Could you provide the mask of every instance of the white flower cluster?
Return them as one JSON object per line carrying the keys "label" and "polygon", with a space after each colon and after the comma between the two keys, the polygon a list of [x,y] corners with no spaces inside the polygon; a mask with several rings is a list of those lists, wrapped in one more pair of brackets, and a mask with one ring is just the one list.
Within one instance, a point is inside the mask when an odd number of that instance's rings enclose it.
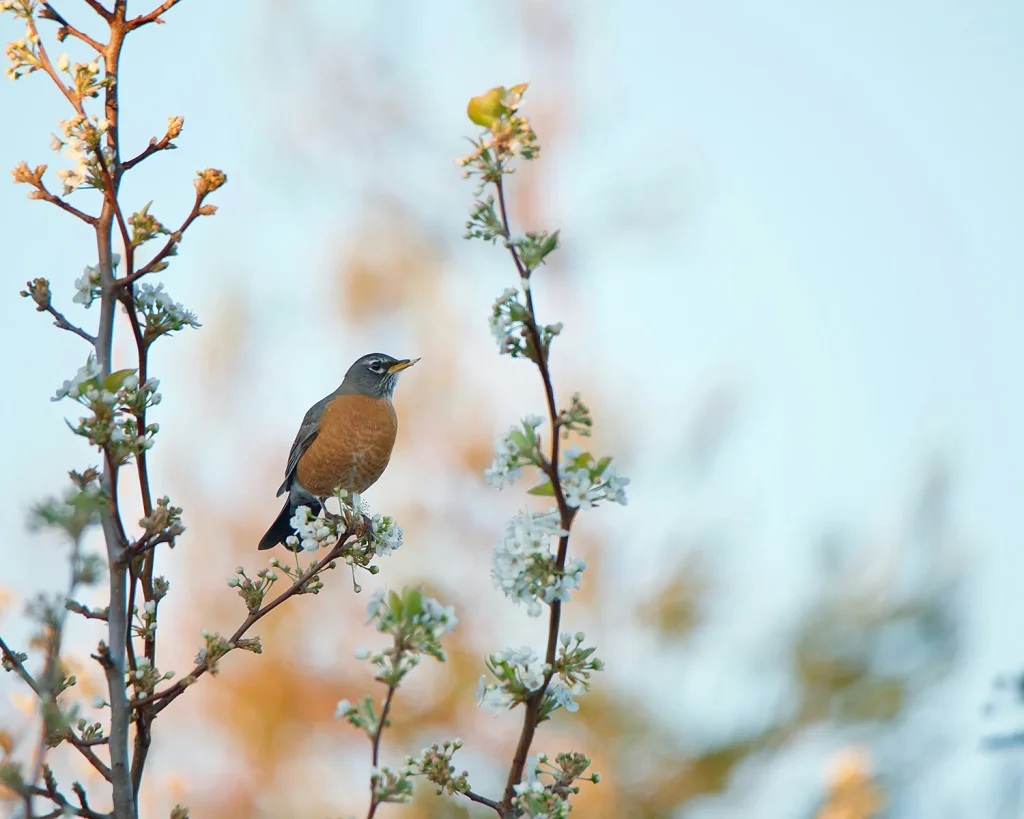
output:
{"label": "white flower cluster", "polygon": [[514,324],[509,315],[508,307],[510,302],[516,299],[518,291],[514,288],[507,288],[495,301],[491,317],[489,323],[492,335],[504,354],[506,350],[506,345],[514,327]]}
{"label": "white flower cluster", "polygon": [[301,505],[295,511],[294,515],[288,523],[297,534],[286,537],[286,545],[294,548],[299,546],[306,551],[316,551],[322,547],[331,547],[339,540],[335,528],[326,520],[313,515],[309,506]]}
{"label": "white flower cluster", "polygon": [[489,324],[492,335],[498,344],[500,354],[507,354],[515,357],[524,353],[526,349],[525,344],[523,320],[528,316],[527,310],[518,300],[518,291],[514,288],[507,288],[494,302],[489,320]]}
{"label": "white flower cluster", "polygon": [[551,669],[538,656],[534,650],[527,646],[516,649],[509,648],[490,654],[487,665],[499,682],[488,684],[486,675],[481,675],[476,692],[477,699],[485,710],[499,714],[525,699],[527,695],[543,687],[546,673]]}
{"label": "white flower cluster", "polygon": [[98,266],[86,266],[81,277],[75,280],[75,287],[77,292],[73,298],[74,303],[82,304],[86,308],[90,307],[94,300],[99,297],[100,291],[100,272]]}
{"label": "white flower cluster", "polygon": [[371,597],[367,604],[367,623],[377,621],[376,628],[379,633],[393,630],[397,624],[404,623],[422,629],[435,639],[440,639],[444,634],[453,632],[459,621],[456,615],[454,606],[445,606],[437,600],[417,592],[411,593],[418,602],[415,606],[416,611],[407,611],[402,603],[409,598],[410,592],[406,591],[403,596],[394,596],[389,603],[386,588],[380,588]]}
{"label": "white flower cluster", "polygon": [[72,425],[73,430],[97,446],[113,445],[114,456],[122,462],[129,456],[151,448],[154,442],[153,436],[159,431],[159,424],[149,424],[143,429],[138,429],[136,415],[146,408],[160,403],[161,396],[157,389],[160,381],[150,378],[142,385],[133,371],[121,370],[101,379],[101,367],[91,352],[85,366],[81,367],[73,379],[64,381],[51,400],[56,401],[69,397],[91,410],[92,416],[80,418],[77,425]]}
{"label": "white flower cluster", "polygon": [[491,466],[486,469],[484,473],[486,481],[489,485],[501,488],[506,484],[511,485],[521,476],[521,471],[517,463],[518,449],[508,435],[496,438],[494,446],[494,456]]}
{"label": "white flower cluster", "polygon": [[135,296],[135,308],[142,314],[146,325],[146,332],[149,337],[176,331],[188,327],[197,328],[201,326],[195,314],[187,309],[181,304],[173,300],[165,290],[162,283],[155,284],[143,283],[136,287]]}
{"label": "white flower cluster", "polygon": [[552,510],[541,514],[523,511],[510,521],[503,539],[495,544],[492,557],[492,576],[496,585],[513,601],[527,603],[529,616],[540,616],[543,603],[550,604],[556,600],[567,601],[571,599],[571,590],[578,589],[587,563],[578,558],[568,561],[563,571],[557,568],[555,555],[552,551],[552,540],[566,534],[560,527],[558,511]]}
{"label": "white flower cluster", "polygon": [[526,781],[514,786],[515,796],[512,803],[517,815],[529,819],[567,819],[571,809],[569,803],[558,795],[549,790],[536,777],[530,777]]}
{"label": "white flower cluster", "polygon": [[403,531],[392,517],[375,514],[371,517],[371,534],[375,551],[378,556],[390,555],[393,551],[402,545],[403,537]]}
{"label": "white flower cluster", "polygon": [[586,455],[582,455],[578,446],[574,444],[564,449],[563,462],[559,467],[559,476],[562,482],[567,504],[571,507],[587,510],[602,500],[627,505],[628,501],[625,488],[630,483],[630,479],[618,474],[610,458],[592,465],[592,458]]}
{"label": "white flower cluster", "polygon": [[[73,379],[64,381],[62,386],[57,391],[51,401],[58,401],[66,397],[77,399],[84,397],[88,400],[97,400],[100,396],[100,392],[91,382],[98,378],[101,372],[100,364],[91,352],[86,364],[78,370]],[[111,405],[114,399],[114,395],[110,393]]]}
{"label": "white flower cluster", "polygon": [[[66,120],[60,120],[59,124],[64,135],[64,140],[52,134],[50,144],[51,150],[62,154],[65,158],[73,163],[73,167],[57,169],[56,174],[63,184],[63,192],[65,196],[92,181],[92,177],[97,173],[96,161],[94,157],[95,152],[90,143],[96,145],[100,135],[110,126],[106,119],[100,119],[94,124],[79,115]],[[98,73],[99,67],[96,62],[88,64],[75,64],[75,71],[87,81]],[[105,162],[110,163],[113,158],[112,149],[105,145],[102,149]]]}
{"label": "white flower cluster", "polygon": [[494,446],[494,455],[491,466],[485,469],[484,474],[487,484],[501,489],[505,484],[512,485],[521,475],[521,466],[536,463],[536,447],[537,441],[535,429],[544,422],[539,416],[529,416],[522,421],[522,427],[512,427],[507,434],[496,439]]}
{"label": "white flower cluster", "polygon": [[[341,512],[340,519],[315,516],[307,505],[298,507],[289,522],[296,534],[286,537],[286,545],[294,549],[299,548],[312,552],[324,547],[330,548],[338,542],[339,534],[344,532],[350,525],[357,524],[355,528],[359,530],[357,522],[363,516],[362,501],[358,493],[349,494],[342,489],[337,495]],[[389,555],[403,543],[403,531],[392,517],[375,514],[370,519],[370,528],[361,535],[360,542],[367,553],[360,557]],[[369,561],[360,560],[360,566]]]}

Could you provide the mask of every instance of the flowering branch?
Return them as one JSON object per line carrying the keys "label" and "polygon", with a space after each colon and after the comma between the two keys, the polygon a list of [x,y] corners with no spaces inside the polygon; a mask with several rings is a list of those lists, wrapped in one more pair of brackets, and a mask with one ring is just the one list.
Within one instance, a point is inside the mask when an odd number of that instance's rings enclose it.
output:
{"label": "flowering branch", "polygon": [[[95,229],[98,260],[76,282],[75,302],[87,308],[99,300],[100,314],[96,334],[74,324],[52,306],[48,279],[31,280],[22,294],[55,319],[55,324],[89,342],[95,348],[75,378],[65,382],[54,399],[71,398],[88,410],[72,430],[98,449],[102,467],[84,472],[71,506],[83,499],[97,504],[90,511],[104,531],[110,598],[106,610],[92,611],[74,601],[71,589],[57,609],[51,641],[57,648],[65,611],[107,622],[108,637],[92,655],[104,669],[108,692],[103,704],[111,709],[109,734],[104,735],[99,724],[79,723],[79,734],[69,728],[48,683],[59,663],[52,651],[48,652],[43,676],[35,680],[52,703],[43,702],[45,745],[68,741],[111,783],[115,819],[136,819],[136,800],[150,743],[155,707],[134,712],[126,691],[126,677],[137,691],[165,678],[156,671],[156,608],[169,587],[165,579],[152,576],[156,545],[172,546],[184,530],[178,510],[165,497],[153,503],[145,457],[159,426],[147,423],[147,409],[159,403],[158,382],[148,375],[148,349],[158,337],[198,324],[193,315],[167,296],[162,285],[135,284],[144,275],[165,269],[185,230],[199,215],[212,215],[216,209],[201,200],[226,182],[223,172],[210,170],[199,173],[196,207],[166,245],[140,271],[135,269],[136,249],[160,234],[169,234],[146,206],[129,217],[117,198],[124,173],[155,152],[171,149],[182,128],[181,117],[171,117],[166,134],[127,163],[120,163],[118,72],[123,41],[130,31],[154,20],[176,3],[165,3],[150,13],[127,21],[125,0],[116,0],[112,11],[91,0],[86,2],[108,25],[110,37],[105,45],[72,25],[49,3],[36,0],[0,0],[0,13],[8,12],[25,23],[25,37],[10,43],[5,51],[11,64],[6,73],[14,80],[40,70],[53,81],[75,114],[60,123],[62,136],[52,136],[51,148],[71,160],[75,167],[57,170],[65,197],[88,186],[104,194],[100,215],[90,216],[49,191],[43,180],[46,164],[31,170],[24,161],[13,170],[14,180],[34,188],[29,198],[47,200]],[[143,510],[142,535],[134,540],[128,535],[120,505],[119,469],[134,458]],[[36,18],[56,21],[58,42],[71,35],[97,50],[98,57],[90,63],[71,63],[66,53],[53,60],[40,39]],[[133,369],[112,371],[114,316],[118,302],[125,308],[136,344],[137,364]],[[112,250],[115,223],[126,255],[123,275],[117,276],[121,257]],[[102,115],[88,115],[89,101],[103,94]],[[30,795],[38,777],[35,773],[27,783],[18,779],[17,792]],[[53,518],[67,529],[74,521],[53,506]],[[102,746],[110,756],[109,766],[91,749]],[[130,724],[136,725],[133,753],[129,751]],[[141,611],[134,605],[139,587],[145,603]],[[80,571],[78,554],[72,556],[73,578]],[[55,783],[47,782],[47,794],[59,796]],[[44,749],[42,742],[36,772],[41,768]],[[142,641],[142,651],[136,655],[135,639]],[[52,800],[64,809],[67,801]]]}
{"label": "flowering branch", "polygon": [[[562,606],[579,585],[586,564],[580,559],[569,560],[570,529],[578,512],[602,501],[626,502],[624,487],[629,481],[617,475],[609,458],[596,459],[573,445],[562,451],[560,442],[571,433],[588,436],[592,425],[589,411],[576,394],[567,409],[559,410],[549,367],[550,346],[562,329],[562,324],[541,325],[537,319],[531,280],[534,273],[558,246],[558,232],[529,232],[520,237],[512,234],[506,205],[505,178],[513,172],[515,159],[531,160],[539,154],[538,140],[527,118],[517,113],[526,84],[507,89],[499,86],[469,102],[469,119],[486,129],[479,139],[471,141],[475,150],[459,161],[466,177],[479,176],[478,196],[490,184],[495,193],[475,202],[465,236],[505,245],[518,272],[519,288],[509,288],[495,301],[490,324],[501,353],[529,359],[537,367],[544,389],[551,440],[546,454],[538,430],[544,421],[531,415],[495,444],[495,460],[485,473],[489,483],[499,487],[515,481],[524,466],[534,466],[544,479],[529,494],[553,498],[554,508],[542,513],[523,512],[510,522],[504,539],[495,547],[493,575],[498,586],[516,602],[526,602],[530,616],[540,616],[544,603],[549,606],[548,632],[543,660],[528,648],[504,650],[490,654],[486,663],[497,684],[481,678],[478,695],[484,707],[497,712],[524,705],[523,724],[501,800],[490,805],[505,819],[521,816],[563,817],[569,812],[568,795],[579,791],[572,783],[582,778],[597,782],[600,775],[582,776],[591,761],[581,754],[559,754],[558,769],[547,770],[535,765],[528,769],[528,757],[539,724],[560,707],[573,712],[579,708],[573,696],[588,691],[590,674],[604,667],[591,648],[583,648],[584,633],[560,633]],[[541,775],[552,779],[543,785]]]}
{"label": "flowering branch", "polygon": [[387,685],[387,692],[378,715],[372,697],[366,696],[355,705],[344,699],[338,703],[334,716],[365,732],[370,741],[372,769],[370,780],[370,801],[366,819],[373,819],[379,806],[384,803],[405,803],[411,800],[413,791],[412,778],[421,774],[440,787],[438,792],[467,792],[469,787],[465,771],[460,777],[451,777],[454,770],[448,764],[451,755],[462,742],[444,743],[444,753],[440,753],[437,744],[418,758],[407,757],[405,766],[397,771],[380,766],[380,747],[384,728],[390,724],[389,717],[394,697],[403,680],[419,663],[424,654],[443,662],[447,657],[440,643],[443,635],[452,631],[458,622],[452,609],[425,595],[421,588],[404,588],[401,593],[388,593],[382,588],[372,597],[367,606],[368,622],[375,622],[377,631],[392,636],[392,645],[372,655],[368,649],[357,651],[357,659],[368,659],[375,670],[375,680]]}

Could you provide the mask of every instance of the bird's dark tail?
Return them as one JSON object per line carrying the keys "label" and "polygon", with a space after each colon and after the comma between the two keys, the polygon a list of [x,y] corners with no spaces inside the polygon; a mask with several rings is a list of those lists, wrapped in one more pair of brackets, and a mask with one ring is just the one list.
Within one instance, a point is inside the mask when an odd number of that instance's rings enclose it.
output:
{"label": "bird's dark tail", "polygon": [[[290,521],[294,514],[294,508],[300,504],[293,506],[291,497],[288,496],[282,509],[261,540],[258,546],[258,550],[267,550],[284,543],[285,539],[295,533]],[[318,515],[321,509],[321,504],[315,500],[306,500],[305,505],[309,506],[313,515]]]}

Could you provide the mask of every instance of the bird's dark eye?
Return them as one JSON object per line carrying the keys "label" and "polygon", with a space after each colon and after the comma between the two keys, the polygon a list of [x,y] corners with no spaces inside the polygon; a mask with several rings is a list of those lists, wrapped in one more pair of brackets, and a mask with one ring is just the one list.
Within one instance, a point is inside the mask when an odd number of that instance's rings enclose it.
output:
{"label": "bird's dark eye", "polygon": [[384,367],[381,361],[377,360],[370,363],[368,368],[373,372],[379,374],[384,371]]}

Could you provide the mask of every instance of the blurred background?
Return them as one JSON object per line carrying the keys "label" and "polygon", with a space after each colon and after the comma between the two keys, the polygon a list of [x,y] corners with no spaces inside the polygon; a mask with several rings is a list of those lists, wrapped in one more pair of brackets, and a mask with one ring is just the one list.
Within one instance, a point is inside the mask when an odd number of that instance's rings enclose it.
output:
{"label": "blurred background", "polygon": [[[494,436],[544,404],[535,369],[497,355],[486,324],[491,302],[516,276],[505,252],[460,238],[473,192],[453,161],[467,151],[466,100],[494,85],[531,82],[524,103],[544,149],[509,185],[514,230],[561,228],[563,245],[533,286],[541,321],[566,323],[551,360],[559,398],[581,391],[596,419],[592,451],[612,455],[631,480],[629,507],[603,507],[580,516],[572,549],[591,566],[563,623],[595,641],[608,667],[578,711],[541,726],[534,751],[585,750],[605,779],[573,802],[581,818],[1024,817],[1020,750],[989,751],[984,741],[1024,726],[1011,686],[1021,661],[1020,528],[1022,265],[1024,10],[1018,3],[863,3],[455,2],[286,0],[209,3],[188,0],[128,42],[122,67],[123,143],[133,155],[176,114],[186,117],[179,150],[152,158],[126,179],[122,202],[176,225],[192,204],[192,171],[212,165],[228,173],[216,217],[195,224],[162,281],[204,324],[155,345],[151,365],[166,400],[152,415],[162,428],[151,461],[154,491],[184,507],[188,533],[157,564],[173,586],[162,608],[160,669],[186,672],[207,628],[229,634],[244,617],[244,605],[224,583],[236,566],[265,566],[254,545],[280,507],[274,495],[299,419],[367,351],[423,357],[396,390],[401,429],[391,467],[364,499],[403,524],[406,543],[356,595],[345,572],[329,575],[321,595],[293,601],[259,624],[264,655],[236,654],[160,716],[141,801],[145,816],[164,816],[179,801],[199,816],[345,816],[365,813],[369,743],[332,717],[336,700],[380,692],[352,651],[380,641],[364,624],[364,602],[377,586],[421,582],[459,614],[447,665],[425,662],[400,693],[382,753],[390,765],[438,739],[460,736],[475,791],[497,795],[511,757],[522,714],[495,717],[474,706],[484,653],[509,645],[542,646],[547,624],[510,605],[489,581],[490,548],[525,497],[522,483],[498,493],[482,483]],[[97,315],[72,304],[73,281],[96,254],[85,227],[11,186],[0,186],[0,237],[5,259],[0,332],[7,363],[0,497],[3,633],[21,647],[31,631],[22,613],[32,593],[62,584],[64,544],[25,530],[28,506],[66,485],[66,471],[95,461],[61,421],[74,407],[47,400],[85,359],[82,341],[55,329],[17,294],[29,277],[48,276],[69,318],[91,327]],[[46,142],[68,110],[43,76],[0,85],[3,162],[52,163]],[[27,691],[7,674],[0,678],[0,727],[26,750],[36,738]],[[67,637],[87,714],[100,681],[88,656],[102,633],[77,623]],[[489,812],[421,789],[412,808],[385,806],[379,816],[477,817]],[[55,753],[59,771],[92,783],[92,770]],[[67,1],[57,8],[93,32],[89,11]],[[134,354],[120,326],[118,365]],[[4,41],[22,34],[5,21]]]}

